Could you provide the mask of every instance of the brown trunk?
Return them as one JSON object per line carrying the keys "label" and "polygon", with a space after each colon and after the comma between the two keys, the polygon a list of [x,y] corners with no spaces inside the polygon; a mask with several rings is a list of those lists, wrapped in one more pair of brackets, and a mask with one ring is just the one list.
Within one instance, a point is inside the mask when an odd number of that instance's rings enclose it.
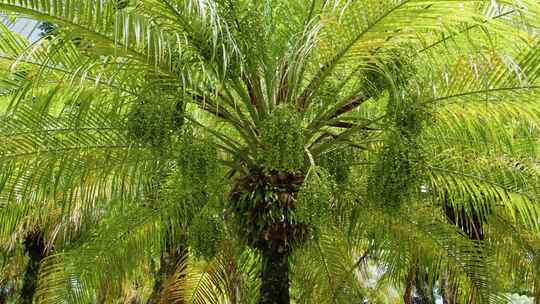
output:
{"label": "brown trunk", "polygon": [[24,247],[29,259],[27,266],[26,266],[21,293],[21,304],[32,304],[37,285],[38,278],[40,265],[45,256],[45,245],[43,237],[40,233],[33,233],[26,236],[24,243]]}
{"label": "brown trunk", "polygon": [[[254,168],[249,174],[239,178],[230,196],[232,218],[239,232],[239,236],[251,247],[258,250],[261,256],[262,268],[260,275],[261,283],[258,304],[290,304],[289,285],[289,267],[288,260],[295,247],[303,244],[308,238],[311,232],[310,228],[307,224],[292,220],[291,211],[295,210],[296,196],[304,180],[304,176],[286,172],[276,171],[265,172]],[[279,218],[274,214],[280,214]]]}
{"label": "brown trunk", "polygon": [[445,274],[443,279],[442,286],[443,286],[441,294],[443,300],[443,304],[456,304],[457,302],[457,291],[454,284],[447,274]]}
{"label": "brown trunk", "polygon": [[168,241],[162,254],[160,261],[160,267],[156,275],[153,291],[148,300],[147,304],[169,303],[167,298],[165,298],[163,293],[168,283],[173,277],[177,271],[178,267],[187,254],[187,249],[185,246],[186,238],[182,236],[174,246],[170,241]]}
{"label": "brown trunk", "polygon": [[406,285],[403,297],[404,303],[405,304],[413,304],[413,293],[415,278],[415,267],[413,266],[412,265],[407,276],[406,281]]}
{"label": "brown trunk", "polygon": [[97,296],[96,294],[96,304],[105,304],[106,298],[105,293],[100,290],[96,292]]}
{"label": "brown trunk", "polygon": [[129,295],[126,296],[123,303],[126,304],[141,304],[141,298],[139,294],[138,290],[132,290]]}
{"label": "brown trunk", "polygon": [[0,304],[5,304],[7,301],[7,295],[4,291],[3,287],[0,287]]}
{"label": "brown trunk", "polygon": [[272,244],[268,248],[261,250],[262,263],[261,282],[259,304],[290,304],[289,285],[289,275],[288,254],[283,246]]}
{"label": "brown trunk", "polygon": [[433,290],[434,286],[429,283],[429,279],[425,273],[421,273],[417,272],[415,280],[415,288],[417,299],[416,303],[421,304],[435,304],[435,296]]}
{"label": "brown trunk", "polygon": [[540,278],[538,278],[535,280],[534,295],[534,304],[540,304]]}
{"label": "brown trunk", "polygon": [[10,296],[11,290],[12,289],[8,287],[8,282],[4,282],[2,283],[6,285],[0,285],[0,304],[6,304]]}
{"label": "brown trunk", "polygon": [[96,304],[106,304],[110,295],[109,292],[108,282],[104,281],[103,280],[100,284],[100,286],[96,291]]}

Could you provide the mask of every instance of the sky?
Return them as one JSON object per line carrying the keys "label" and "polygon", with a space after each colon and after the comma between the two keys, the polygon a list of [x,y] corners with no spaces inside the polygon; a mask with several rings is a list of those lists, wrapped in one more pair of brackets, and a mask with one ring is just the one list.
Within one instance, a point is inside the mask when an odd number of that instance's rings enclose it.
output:
{"label": "sky", "polygon": [[39,39],[39,30],[37,27],[38,22],[34,20],[27,19],[21,18],[17,19],[16,24],[9,24],[4,16],[0,15],[0,22],[7,24],[12,30],[22,34],[28,37],[30,41],[35,41]]}

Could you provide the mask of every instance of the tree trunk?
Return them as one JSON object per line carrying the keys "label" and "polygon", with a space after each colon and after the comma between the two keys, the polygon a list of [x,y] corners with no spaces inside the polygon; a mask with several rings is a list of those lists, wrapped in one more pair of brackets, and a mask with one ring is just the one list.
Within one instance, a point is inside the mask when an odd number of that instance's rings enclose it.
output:
{"label": "tree trunk", "polygon": [[289,253],[284,250],[285,246],[270,246],[268,248],[261,250],[262,264],[261,281],[259,304],[290,304],[289,285],[289,268],[288,259]]}
{"label": "tree trunk", "polygon": [[425,281],[420,281],[417,276],[417,279],[415,283],[415,290],[417,294],[417,302],[421,304],[435,304],[435,297],[433,291],[433,286],[432,286]]}
{"label": "tree trunk", "polygon": [[540,304],[540,278],[539,278],[535,280],[534,293],[534,304]]}
{"label": "tree trunk", "polygon": [[182,236],[176,245],[172,245],[169,241],[164,252],[162,253],[160,261],[160,267],[156,275],[153,291],[148,300],[147,304],[169,303],[167,299],[163,298],[163,293],[168,284],[177,271],[180,263],[185,257],[187,253],[187,249],[185,246],[186,240],[185,236]]}
{"label": "tree trunk", "polygon": [[442,289],[441,295],[443,300],[443,304],[456,304],[457,298],[457,293],[454,285],[448,275],[449,274],[445,274],[443,278],[443,282],[441,283],[443,288]]}
{"label": "tree trunk", "polygon": [[[230,195],[232,218],[239,232],[239,237],[245,240],[250,247],[255,249],[261,254],[262,268],[260,275],[261,281],[258,304],[290,304],[289,285],[289,257],[293,251],[295,246],[299,246],[309,239],[311,228],[308,224],[294,220],[291,212],[296,209],[296,196],[306,176],[286,172],[276,171],[265,172],[265,170],[253,169],[246,175],[239,177]],[[280,213],[280,217],[274,216]]]}
{"label": "tree trunk", "polygon": [[21,292],[21,296],[22,304],[32,304],[37,285],[38,278],[40,265],[45,256],[45,244],[41,233],[33,233],[26,236],[24,243],[25,250],[28,255],[29,259],[25,272],[23,280],[23,284]]}
{"label": "tree trunk", "polygon": [[133,290],[126,296],[126,297],[123,302],[125,304],[141,304],[141,298],[137,289]]}
{"label": "tree trunk", "polygon": [[101,290],[97,290],[96,293],[96,304],[105,304],[106,302],[106,293]]}
{"label": "tree trunk", "polygon": [[7,301],[7,295],[4,291],[3,287],[0,287],[0,304],[5,304]]}
{"label": "tree trunk", "polygon": [[413,294],[415,278],[415,267],[413,266],[412,265],[407,276],[406,281],[406,285],[403,297],[404,303],[405,304],[413,304]]}

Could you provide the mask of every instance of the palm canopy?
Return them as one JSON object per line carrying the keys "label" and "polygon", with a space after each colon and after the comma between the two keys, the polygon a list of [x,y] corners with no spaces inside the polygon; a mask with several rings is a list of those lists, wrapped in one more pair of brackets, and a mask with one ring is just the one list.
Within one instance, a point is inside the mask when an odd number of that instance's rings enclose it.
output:
{"label": "palm canopy", "polygon": [[[432,289],[436,282],[459,291],[455,296],[481,303],[499,300],[491,274],[497,262],[514,276],[516,265],[528,271],[523,280],[537,284],[539,224],[538,137],[540,119],[537,102],[540,50],[538,46],[538,4],[533,1],[254,1],[139,0],[135,1],[33,1],[0,0],[0,10],[12,17],[30,17],[57,25],[49,37],[32,44],[3,27],[0,45],[2,113],[0,167],[2,222],[0,237],[11,253],[29,231],[41,230],[53,254],[45,260],[38,296],[41,302],[74,301],[112,297],[135,283],[149,286],[147,273],[159,255],[187,234],[189,246],[209,257],[217,251],[204,238],[223,244],[221,257],[198,268],[180,266],[167,290],[173,299],[220,301],[210,291],[247,303],[249,286],[238,296],[229,285],[253,278],[253,271],[261,273],[261,303],[274,303],[264,297],[278,282],[268,273],[281,263],[276,257],[291,261],[291,295],[299,303],[343,301],[370,293],[359,281],[357,258],[363,254],[386,268],[380,285],[415,281],[416,294],[425,283]],[[262,254],[262,264],[254,267],[253,253],[224,251],[230,236]],[[95,293],[109,282],[116,282],[108,295]],[[235,269],[236,280],[224,274],[225,264]],[[203,268],[205,274],[185,274],[189,271]],[[282,266],[278,274],[288,273],[288,267]],[[520,248],[514,255],[506,248]]]}

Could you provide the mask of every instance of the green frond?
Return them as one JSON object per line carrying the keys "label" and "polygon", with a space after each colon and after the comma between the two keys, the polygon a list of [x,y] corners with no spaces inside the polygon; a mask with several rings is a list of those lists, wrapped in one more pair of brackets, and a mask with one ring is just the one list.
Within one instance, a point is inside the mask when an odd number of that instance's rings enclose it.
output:
{"label": "green frond", "polygon": [[[490,175],[486,172],[470,171],[455,169],[454,170],[437,167],[431,167],[429,186],[439,200],[449,200],[451,205],[456,209],[464,208],[467,213],[478,212],[480,216],[484,216],[486,212],[496,212],[499,208],[501,212],[511,214],[514,221],[522,223],[531,229],[538,230],[538,215],[540,211],[536,203],[536,193],[527,193],[519,183],[529,182],[521,177],[519,173],[511,175],[512,172],[503,176],[506,180],[496,176]],[[537,187],[533,179],[533,187]],[[489,169],[489,167],[483,169]]]}
{"label": "green frond", "polygon": [[485,101],[469,102],[465,113],[459,103],[441,107],[434,116],[434,124],[428,128],[423,136],[426,144],[432,147],[434,153],[440,153],[440,149],[451,147],[455,150],[461,149],[465,151],[469,150],[488,155],[504,157],[525,158],[537,159],[539,155],[537,150],[538,140],[538,132],[540,125],[540,114],[537,109],[536,100],[536,92],[527,92],[522,96],[518,95],[515,100],[510,96]]}
{"label": "green frond", "polygon": [[[1,237],[5,242],[12,238],[12,233],[23,233],[25,229],[37,226],[45,227],[53,234],[59,236],[57,229],[68,231],[85,223],[88,217],[93,218],[100,206],[106,206],[107,202],[116,199],[135,199],[144,193],[152,176],[148,174],[157,166],[159,159],[149,151],[129,143],[126,137],[122,121],[109,117],[98,111],[87,111],[83,117],[65,112],[57,116],[20,108],[15,114],[4,117],[0,133],[3,144],[0,154],[1,175],[0,200],[2,223]],[[52,214],[43,210],[55,210]]]}
{"label": "green frond", "polygon": [[107,207],[105,218],[95,220],[96,228],[90,229],[78,236],[71,248],[65,249],[46,258],[42,265],[36,299],[43,303],[56,303],[60,301],[68,301],[72,303],[87,303],[96,300],[100,293],[110,294],[113,300],[120,293],[125,285],[139,277],[146,271],[151,271],[151,266],[154,258],[161,248],[162,232],[159,223],[160,213],[148,208],[128,209],[127,205],[121,204],[113,204]]}
{"label": "green frond", "polygon": [[252,252],[243,252],[238,256],[232,253],[230,248],[224,247],[221,255],[209,261],[198,261],[191,259],[186,259],[182,264],[178,266],[178,271],[169,283],[165,294],[167,301],[182,301],[186,303],[200,304],[217,303],[253,303],[256,298],[257,286],[258,259],[254,256]]}
{"label": "green frond", "polygon": [[54,1],[10,1],[0,2],[0,9],[34,17],[39,20],[45,19],[60,25],[64,31],[63,39],[79,38],[75,35],[83,35],[89,40],[81,42],[89,47],[108,52],[112,47],[115,51],[112,55],[119,55],[145,62],[167,69],[167,62],[171,61],[170,53],[167,59],[167,51],[178,41],[169,35],[165,35],[160,29],[149,23],[147,19],[135,13],[124,10],[118,10],[112,1],[102,2],[69,1],[63,5],[59,5]]}

